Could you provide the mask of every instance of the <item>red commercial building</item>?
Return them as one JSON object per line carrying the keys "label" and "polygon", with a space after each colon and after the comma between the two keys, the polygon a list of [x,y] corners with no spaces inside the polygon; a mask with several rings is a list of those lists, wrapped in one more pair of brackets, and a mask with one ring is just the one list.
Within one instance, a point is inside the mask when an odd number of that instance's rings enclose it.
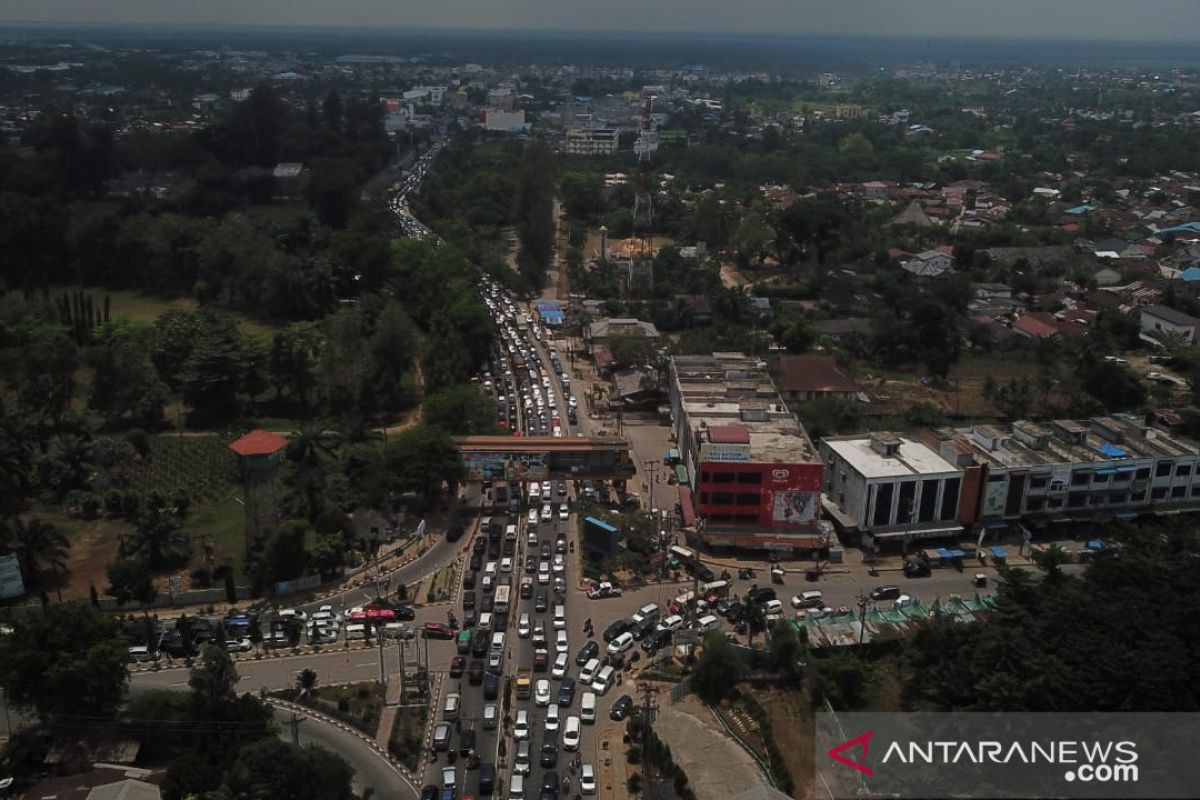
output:
{"label": "red commercial building", "polygon": [[710,356],[685,356],[672,359],[671,403],[678,447],[686,479],[680,482],[680,514],[690,540],[701,540],[705,546],[759,549],[789,552],[821,548],[820,495],[824,479],[823,465],[809,437],[795,417],[787,410],[762,362],[731,352]]}

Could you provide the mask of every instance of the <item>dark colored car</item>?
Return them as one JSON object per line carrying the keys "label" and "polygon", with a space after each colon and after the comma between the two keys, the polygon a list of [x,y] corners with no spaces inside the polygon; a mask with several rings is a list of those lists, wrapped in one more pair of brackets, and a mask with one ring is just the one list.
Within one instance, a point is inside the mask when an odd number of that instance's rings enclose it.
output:
{"label": "dark colored car", "polygon": [[469,569],[476,572],[481,568],[483,561],[483,554],[479,552],[472,553],[469,563]]}
{"label": "dark colored car", "polygon": [[912,578],[927,577],[931,575],[931,569],[928,562],[917,560],[907,560],[904,565],[903,571],[906,577]]}
{"label": "dark colored car", "polygon": [[457,678],[462,678],[465,668],[465,657],[456,655],[452,659],[450,666],[450,677]]}
{"label": "dark colored car", "polygon": [[590,660],[597,657],[599,650],[599,646],[597,642],[589,640],[580,650],[576,657],[575,662],[577,666],[583,666]]}
{"label": "dark colored car", "polygon": [[476,607],[476,593],[472,590],[468,590],[463,592],[462,601],[462,605],[464,609],[472,609]]}
{"label": "dark colored car", "polygon": [[396,619],[400,621],[414,621],[416,616],[415,610],[412,606],[402,605],[394,607],[393,611],[394,611]]}
{"label": "dark colored car", "polygon": [[478,775],[479,792],[481,796],[487,797],[493,795],[496,776],[496,768],[494,763],[488,762],[480,764]]}
{"label": "dark colored car", "polygon": [[563,678],[557,698],[557,705],[562,708],[566,708],[572,705],[575,693],[576,683],[574,678],[568,676]]}
{"label": "dark colored car", "polygon": [[429,621],[424,623],[423,630],[423,637],[427,639],[437,639],[450,640],[455,638],[455,633],[449,626],[444,623]]}
{"label": "dark colored car", "polygon": [[657,618],[648,618],[634,624],[629,631],[632,635],[635,641],[642,641],[655,632],[657,627]]}
{"label": "dark colored car", "polygon": [[482,660],[478,659],[474,659],[469,663],[468,673],[468,677],[470,685],[479,685],[482,683],[484,674],[484,664]]}
{"label": "dark colored car", "polygon": [[488,700],[492,700],[497,699],[499,687],[499,677],[487,671],[483,678],[483,688],[484,698]]}
{"label": "dark colored car", "polygon": [[547,611],[549,602],[548,593],[545,589],[538,589],[535,596],[535,610],[539,613],[543,613]]}
{"label": "dark colored car", "polygon": [[421,793],[421,800],[440,800],[440,795],[441,791],[439,787],[433,784],[424,786]]}
{"label": "dark colored car", "polygon": [[610,718],[614,721],[621,721],[628,717],[633,708],[633,699],[628,695],[623,695],[616,700],[610,711]]}
{"label": "dark colored car", "polygon": [[463,618],[463,628],[471,628],[475,627],[478,621],[477,616],[477,612],[475,608],[469,608],[464,611]]}
{"label": "dark colored car", "polygon": [[489,645],[489,634],[484,631],[478,631],[473,635],[471,654],[477,658],[481,658],[486,655]]}
{"label": "dark colored car", "polygon": [[476,537],[473,542],[472,547],[472,552],[475,554],[482,554],[486,549],[487,544],[485,539],[481,537]]}
{"label": "dark colored car", "polygon": [[479,602],[479,610],[482,612],[492,612],[494,609],[494,598],[492,594],[488,593],[481,598]]}
{"label": "dark colored car", "polygon": [[538,560],[536,556],[532,555],[527,555],[525,561],[525,573],[531,573],[536,572]]}
{"label": "dark colored car", "polygon": [[660,632],[656,632],[644,638],[641,643],[642,650],[648,654],[667,646],[671,643],[672,635],[671,631],[664,631]]}
{"label": "dark colored car", "polygon": [[777,599],[777,593],[772,587],[759,587],[748,592],[746,596],[748,602],[754,604],[762,604],[768,601]]}
{"label": "dark colored car", "polygon": [[629,631],[632,627],[634,623],[630,620],[626,619],[620,619],[615,621],[605,628],[602,635],[603,641],[607,643],[612,641],[625,632]]}
{"label": "dark colored car", "polygon": [[714,609],[716,613],[722,616],[727,616],[729,610],[735,602],[728,598],[722,598],[716,602]]}
{"label": "dark colored car", "polygon": [[727,609],[725,616],[730,622],[737,623],[745,616],[745,608],[739,601],[734,601]]}
{"label": "dark colored car", "polygon": [[[555,770],[549,770],[543,774],[541,788],[543,791],[552,790],[557,794],[560,784],[560,780],[559,776]],[[557,749],[556,744],[554,749]]]}
{"label": "dark colored car", "polygon": [[474,589],[477,581],[477,571],[471,570],[464,575],[463,584],[464,589]]}
{"label": "dark colored car", "polygon": [[[552,768],[557,766],[558,752],[557,742],[552,741],[545,741],[541,748],[539,762],[543,768]],[[557,788],[557,777],[554,784]],[[551,771],[550,775],[555,774]]]}

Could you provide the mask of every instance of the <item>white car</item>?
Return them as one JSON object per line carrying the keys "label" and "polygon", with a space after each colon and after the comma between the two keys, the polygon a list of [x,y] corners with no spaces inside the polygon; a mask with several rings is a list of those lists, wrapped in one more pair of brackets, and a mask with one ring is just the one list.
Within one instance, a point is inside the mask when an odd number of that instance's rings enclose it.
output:
{"label": "white car", "polygon": [[540,707],[545,707],[549,706],[551,701],[550,684],[547,679],[539,679],[535,686],[535,704]]}
{"label": "white car", "polygon": [[541,520],[545,522],[551,521],[553,517],[553,514],[551,506],[547,504],[542,506],[541,513]]}
{"label": "white car", "polygon": [[569,510],[566,502],[559,507],[559,513],[558,515],[560,520],[565,521],[569,520]]}
{"label": "white car", "polygon": [[548,706],[544,725],[546,730],[550,732],[557,732],[559,725],[559,707],[555,705]]}
{"label": "white car", "polygon": [[565,677],[568,669],[568,654],[565,652],[559,652],[556,657],[551,673],[553,677],[560,680]]}
{"label": "white car", "polygon": [[682,617],[678,615],[671,615],[661,621],[657,626],[657,631],[662,632],[675,631],[682,627],[684,621]]}
{"label": "white car", "polygon": [[550,572],[549,563],[544,561],[539,564],[537,580],[540,585],[545,585],[550,583]]}
{"label": "white car", "polygon": [[614,656],[619,655],[630,649],[633,645],[635,640],[632,634],[627,631],[614,638],[608,645],[607,649],[609,654]]}
{"label": "white car", "polygon": [[511,573],[513,568],[513,559],[510,557],[505,557],[501,559],[500,566],[500,573]]}
{"label": "white car", "polygon": [[556,553],[553,562],[553,571],[557,574],[563,573],[565,569],[565,559],[562,553]]}
{"label": "white car", "polygon": [[518,625],[518,634],[520,638],[529,638],[531,634],[531,623],[528,613],[522,613]]}
{"label": "white car", "polygon": [[529,738],[530,734],[528,711],[524,709],[518,710],[513,732],[514,737],[517,741]]}
{"label": "white car", "polygon": [[538,523],[538,511],[536,507],[529,509],[527,520],[527,524],[530,526],[536,526]]}
{"label": "white car", "polygon": [[601,667],[601,662],[597,658],[592,658],[582,667],[579,678],[580,683],[586,685],[590,685]]}
{"label": "white car", "polygon": [[569,649],[568,635],[566,630],[558,630],[556,638],[556,650],[561,653],[566,653]]}
{"label": "white car", "polygon": [[581,765],[579,781],[581,793],[585,795],[595,795],[597,792],[597,786],[595,768],[593,764],[586,763]]}
{"label": "white car", "polygon": [[251,639],[244,637],[241,638],[227,641],[227,649],[232,652],[247,652],[251,650],[253,646]]}
{"label": "white car", "polygon": [[577,751],[580,743],[581,727],[581,722],[578,716],[572,715],[567,717],[564,727],[563,740],[563,746],[566,751]]}
{"label": "white car", "polygon": [[527,547],[534,548],[538,547],[538,539],[536,531],[532,528],[529,528],[527,538]]}

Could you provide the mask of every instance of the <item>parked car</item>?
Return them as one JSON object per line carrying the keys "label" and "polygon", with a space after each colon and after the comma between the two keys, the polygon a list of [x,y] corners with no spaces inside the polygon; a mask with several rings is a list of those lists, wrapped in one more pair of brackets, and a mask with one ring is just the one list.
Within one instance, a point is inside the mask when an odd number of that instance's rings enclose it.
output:
{"label": "parked car", "polygon": [[628,717],[633,708],[634,703],[632,697],[626,694],[618,698],[614,703],[610,711],[610,718],[614,721],[621,721]]}

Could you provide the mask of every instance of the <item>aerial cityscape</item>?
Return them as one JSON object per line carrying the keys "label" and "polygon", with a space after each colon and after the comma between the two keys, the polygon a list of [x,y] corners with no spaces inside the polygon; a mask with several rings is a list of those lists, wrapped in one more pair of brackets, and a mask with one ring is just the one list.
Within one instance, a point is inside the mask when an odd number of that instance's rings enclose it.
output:
{"label": "aerial cityscape", "polygon": [[17,2],[0,16],[0,795],[31,800],[817,800],[847,797],[1199,797],[1200,704],[1200,33],[1188,3],[1024,2],[988,12],[939,0],[720,4],[447,3],[239,4]]}

